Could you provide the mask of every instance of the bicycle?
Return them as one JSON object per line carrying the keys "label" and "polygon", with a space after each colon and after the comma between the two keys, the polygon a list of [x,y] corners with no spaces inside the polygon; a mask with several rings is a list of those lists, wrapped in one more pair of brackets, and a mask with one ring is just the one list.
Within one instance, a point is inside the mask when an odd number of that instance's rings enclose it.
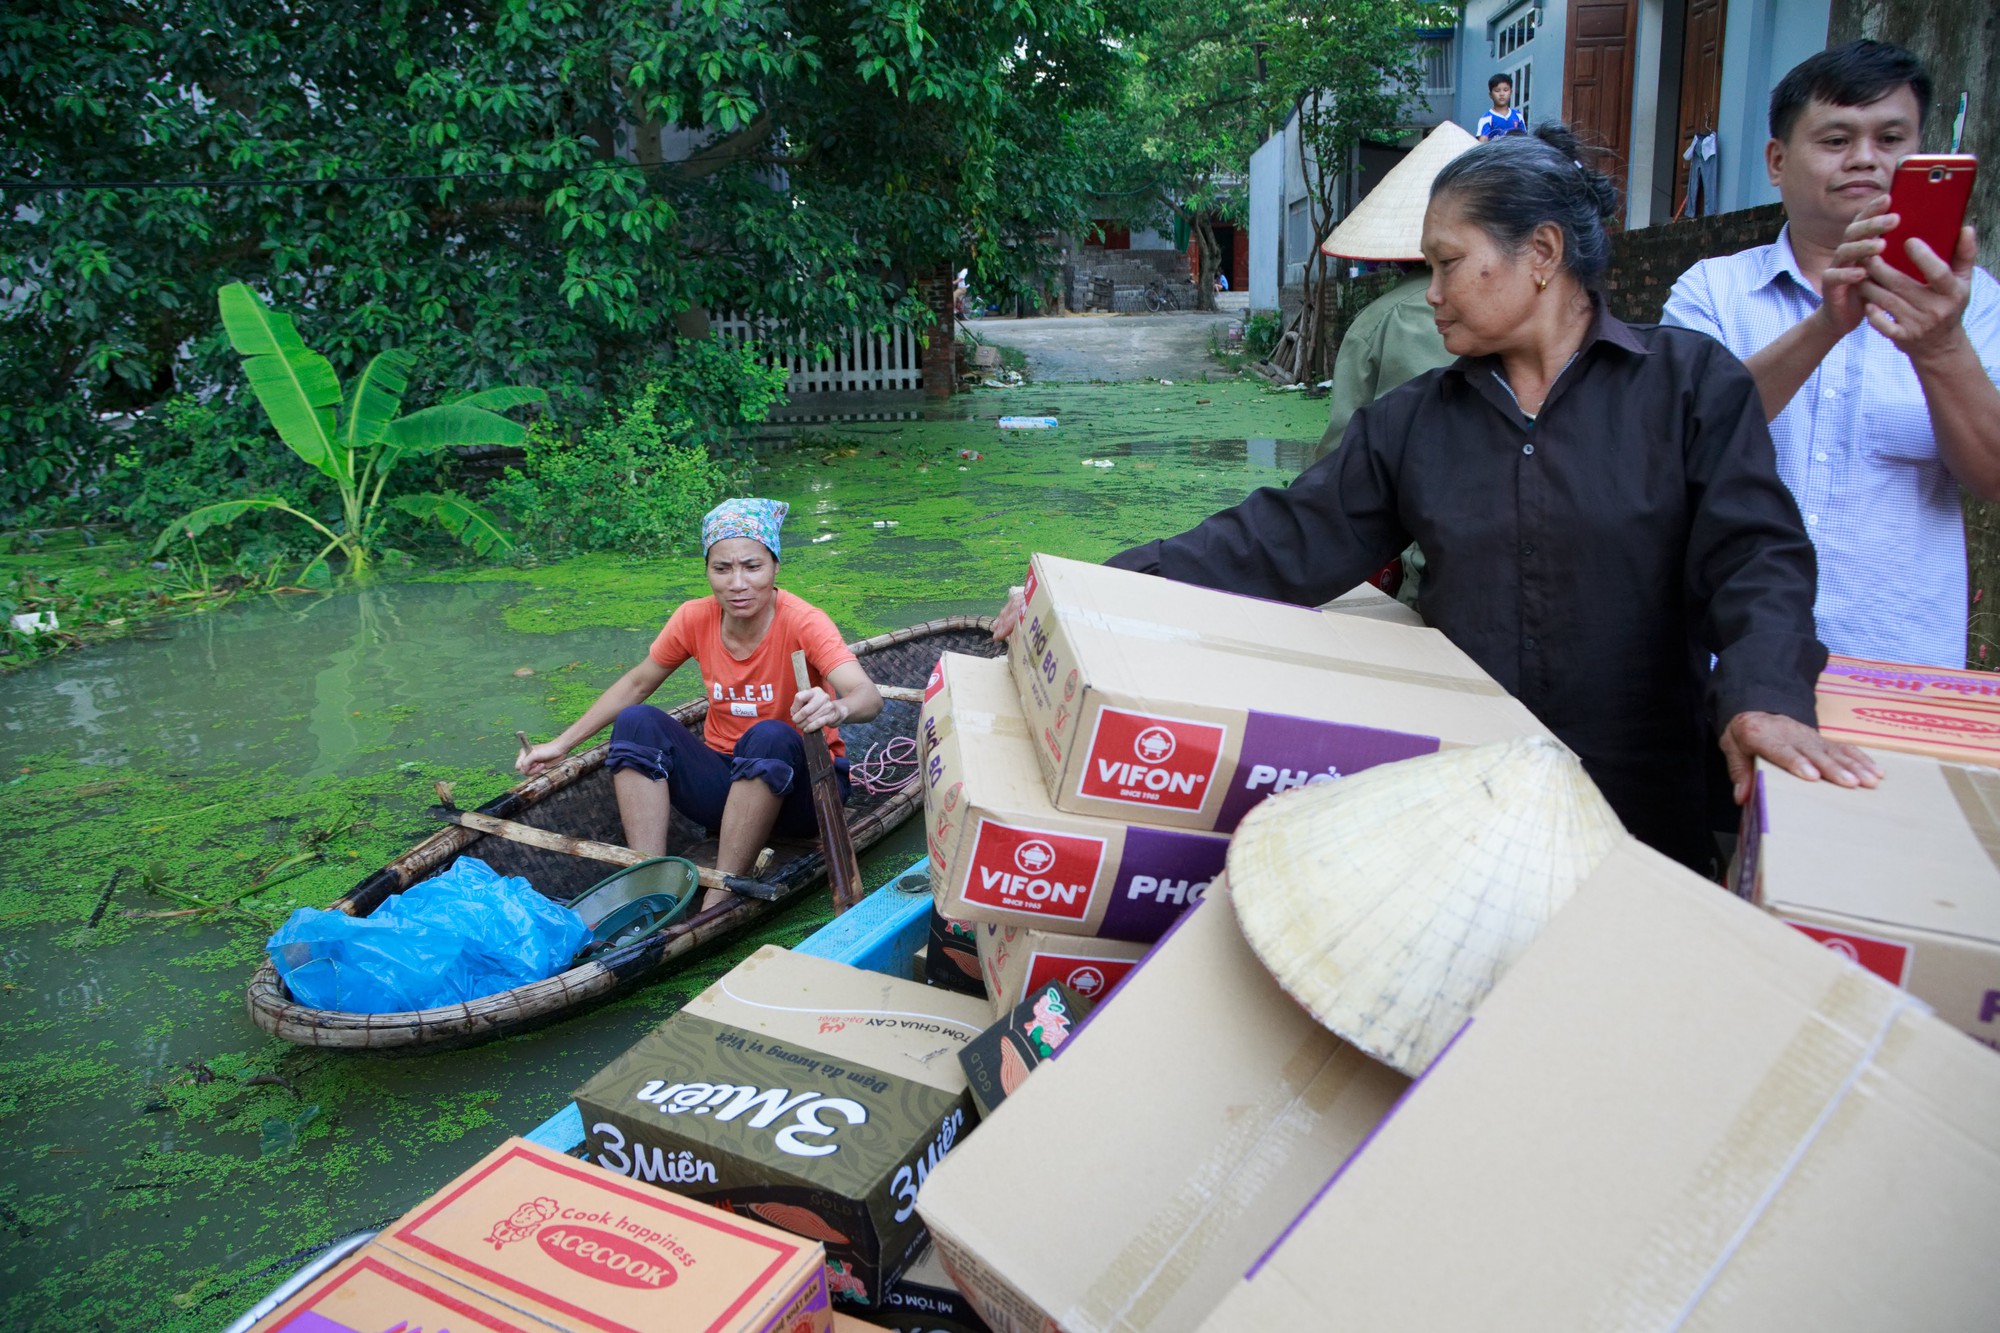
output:
{"label": "bicycle", "polygon": [[1185,308],[1182,303],[1182,296],[1178,290],[1179,284],[1170,284],[1165,279],[1155,278],[1147,283],[1144,294],[1145,303],[1148,310],[1155,313]]}

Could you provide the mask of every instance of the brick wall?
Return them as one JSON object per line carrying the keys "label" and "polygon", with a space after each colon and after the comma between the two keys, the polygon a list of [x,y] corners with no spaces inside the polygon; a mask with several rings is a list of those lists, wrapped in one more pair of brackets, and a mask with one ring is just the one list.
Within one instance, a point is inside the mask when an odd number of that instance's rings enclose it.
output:
{"label": "brick wall", "polygon": [[1176,294],[1185,305],[1191,301],[1192,288],[1189,284],[1187,258],[1182,252],[1171,250],[1109,250],[1093,246],[1080,247],[1067,271],[1071,281],[1067,297],[1069,310],[1083,311],[1089,302],[1092,278],[1111,278],[1116,292],[1113,309],[1120,312],[1146,311],[1144,293],[1148,284],[1156,279],[1179,284]]}
{"label": "brick wall", "polygon": [[1736,212],[1663,224],[1614,235],[1612,251],[1603,286],[1611,312],[1629,323],[1657,323],[1673,285],[1681,274],[1699,260],[1771,243],[1784,223],[1783,206],[1775,204]]}

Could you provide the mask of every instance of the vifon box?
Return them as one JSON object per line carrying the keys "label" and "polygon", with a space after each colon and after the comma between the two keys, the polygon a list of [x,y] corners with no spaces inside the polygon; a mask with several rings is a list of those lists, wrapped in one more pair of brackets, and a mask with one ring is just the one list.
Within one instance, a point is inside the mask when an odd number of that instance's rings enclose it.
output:
{"label": "vifon box", "polygon": [[[945,917],[1146,944],[1160,937],[1202,894],[1224,865],[1228,838],[1212,833],[1134,824],[1140,813],[1116,820],[1058,810],[1050,803],[1008,667],[1003,661],[946,653],[928,683],[920,728],[927,839],[936,904]],[[1136,958],[1143,947],[1119,955]]]}
{"label": "vifon box", "polygon": [[826,1245],[829,1289],[839,1298],[871,1306],[925,1239],[914,1201],[930,1170],[970,1130],[975,1113],[957,1053],[992,1022],[983,1000],[767,946],[752,955],[591,1079],[575,1095],[585,1122],[590,1162],[729,1209]]}
{"label": "vifon box", "polygon": [[1438,631],[1242,597],[1160,578],[1037,554],[1028,574],[1026,614],[1009,642],[1008,659],[1035,755],[1054,807],[1068,812],[1184,829],[1232,830],[1250,808],[1270,795],[1445,748],[1551,734],[1527,709]]}

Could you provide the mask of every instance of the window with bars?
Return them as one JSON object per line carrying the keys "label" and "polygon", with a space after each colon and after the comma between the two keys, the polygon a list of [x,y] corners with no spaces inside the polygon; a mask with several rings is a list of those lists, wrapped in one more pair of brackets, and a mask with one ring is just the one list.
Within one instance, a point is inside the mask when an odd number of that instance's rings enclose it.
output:
{"label": "window with bars", "polygon": [[1423,66],[1423,94],[1427,97],[1449,96],[1455,85],[1455,40],[1451,34],[1422,41],[1419,50],[1419,57]]}
{"label": "window with bars", "polygon": [[1494,50],[1496,58],[1504,59],[1532,41],[1536,34],[1540,12],[1531,6],[1510,20],[1504,20],[1494,33]]}
{"label": "window with bars", "polygon": [[1508,73],[1514,92],[1512,105],[1520,114],[1524,124],[1532,127],[1533,121],[1531,109],[1533,62],[1530,58]]}

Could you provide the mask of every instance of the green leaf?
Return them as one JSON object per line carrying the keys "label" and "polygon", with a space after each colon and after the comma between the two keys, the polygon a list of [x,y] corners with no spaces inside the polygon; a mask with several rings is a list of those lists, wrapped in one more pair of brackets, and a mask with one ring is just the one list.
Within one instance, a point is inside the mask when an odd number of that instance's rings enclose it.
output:
{"label": "green leaf", "polygon": [[196,509],[168,526],[157,539],[150,553],[156,557],[171,543],[184,537],[197,537],[212,528],[229,524],[251,510],[275,508],[290,511],[290,506],[282,499],[247,499],[221,502]]}
{"label": "green leaf", "polygon": [[233,346],[244,358],[244,369],[255,394],[281,439],[310,465],[334,480],[347,480],[346,457],[334,444],[335,409],[341,401],[339,381],[325,357],[304,348],[291,316],[270,310],[250,288],[238,282],[219,289],[218,300],[221,316]]}
{"label": "green leaf", "polygon": [[414,356],[398,348],[379,353],[355,382],[347,404],[339,441],[348,450],[365,449],[379,442],[401,409],[401,400],[415,363]]}
{"label": "green leaf", "polygon": [[452,446],[488,444],[519,445],[526,439],[526,427],[488,410],[462,403],[437,406],[406,415],[397,420],[384,432],[383,441],[401,455],[428,453]]}
{"label": "green leaf", "polygon": [[497,550],[511,550],[515,544],[502,529],[496,516],[455,491],[441,494],[428,493],[398,496],[391,501],[397,508],[418,518],[436,521],[480,556],[485,556]]}
{"label": "green leaf", "polygon": [[485,408],[494,411],[503,411],[517,406],[546,403],[547,395],[542,389],[523,386],[503,386],[478,392],[457,400],[452,406]]}

